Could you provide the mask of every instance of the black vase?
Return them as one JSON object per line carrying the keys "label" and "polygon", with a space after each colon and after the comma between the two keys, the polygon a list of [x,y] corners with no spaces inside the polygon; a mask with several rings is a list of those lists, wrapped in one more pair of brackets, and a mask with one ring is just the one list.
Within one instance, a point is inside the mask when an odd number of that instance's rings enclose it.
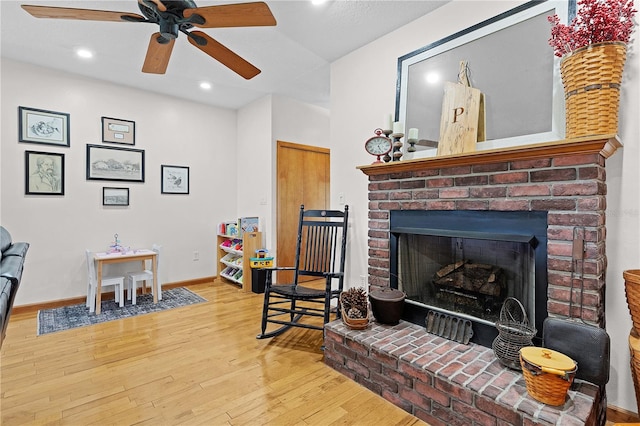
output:
{"label": "black vase", "polygon": [[406,296],[404,292],[396,289],[383,289],[369,292],[369,298],[373,314],[377,322],[383,324],[394,325],[398,324],[403,312],[404,302]]}

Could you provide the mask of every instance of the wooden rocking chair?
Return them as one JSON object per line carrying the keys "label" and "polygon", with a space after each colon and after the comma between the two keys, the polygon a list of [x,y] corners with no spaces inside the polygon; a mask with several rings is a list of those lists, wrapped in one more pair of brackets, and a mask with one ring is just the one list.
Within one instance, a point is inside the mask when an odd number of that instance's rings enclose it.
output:
{"label": "wooden rocking chair", "polygon": [[[258,339],[274,337],[293,327],[323,330],[330,317],[331,299],[337,299],[343,288],[346,248],[346,238],[348,219],[348,205],[344,211],[334,210],[304,210],[304,205],[301,205],[299,219],[295,259],[295,266],[266,268],[266,278],[261,333],[257,335]],[[289,284],[272,284],[272,271],[293,271],[293,281]],[[323,281],[323,286],[316,288],[302,285],[307,278]],[[322,318],[322,326],[319,321],[305,322],[301,321],[305,316]],[[270,323],[280,326],[274,330],[267,332],[267,326]],[[341,316],[338,309],[337,316]]]}

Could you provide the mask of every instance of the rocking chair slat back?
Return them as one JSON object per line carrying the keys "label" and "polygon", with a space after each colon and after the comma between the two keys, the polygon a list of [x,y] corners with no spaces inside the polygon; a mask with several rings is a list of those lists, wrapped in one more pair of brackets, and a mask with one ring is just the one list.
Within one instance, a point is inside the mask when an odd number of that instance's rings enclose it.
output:
{"label": "rocking chair slat back", "polygon": [[[344,211],[334,210],[305,210],[301,205],[296,244],[296,255],[293,267],[277,267],[266,270],[265,293],[261,331],[257,337],[262,339],[278,335],[290,327],[301,327],[321,330],[329,320],[332,299],[337,299],[343,288],[346,251],[346,236],[348,225],[348,205]],[[293,271],[293,281],[286,284],[272,284],[272,271]],[[302,321],[306,317],[322,318],[321,324]],[[267,331],[267,324],[280,325],[276,330]],[[323,289],[315,285],[319,278],[324,282]],[[308,286],[309,281],[313,281],[315,286]]]}
{"label": "rocking chair slat back", "polygon": [[300,250],[299,267],[299,273],[302,275],[321,275],[324,273],[336,271],[336,260],[339,253],[338,246],[339,225],[335,223],[316,223],[303,226],[303,231],[301,235],[301,243],[305,250]]}

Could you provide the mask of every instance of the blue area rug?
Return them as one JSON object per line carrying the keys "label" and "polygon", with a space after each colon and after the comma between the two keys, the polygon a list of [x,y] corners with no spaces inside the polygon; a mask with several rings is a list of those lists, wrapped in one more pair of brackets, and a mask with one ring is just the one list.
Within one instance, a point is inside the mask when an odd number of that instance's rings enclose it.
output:
{"label": "blue area rug", "polygon": [[37,330],[39,335],[61,331],[77,327],[81,327],[124,318],[205,302],[207,300],[183,287],[162,291],[162,299],[157,304],[153,304],[153,297],[151,293],[137,296],[137,304],[133,306],[129,300],[125,300],[125,306],[121,308],[114,300],[101,301],[101,314],[89,313],[89,308],[82,304],[43,310],[39,310]]}

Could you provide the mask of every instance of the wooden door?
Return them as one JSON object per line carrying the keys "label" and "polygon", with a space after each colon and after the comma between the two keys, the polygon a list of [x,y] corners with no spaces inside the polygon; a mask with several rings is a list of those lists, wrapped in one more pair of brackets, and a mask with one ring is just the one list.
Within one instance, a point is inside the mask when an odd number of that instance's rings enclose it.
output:
{"label": "wooden door", "polygon": [[[276,261],[278,266],[293,266],[295,259],[295,246],[300,205],[304,203],[305,209],[328,209],[330,204],[330,149],[278,141],[277,146],[277,255]],[[282,283],[292,280],[292,274],[278,273],[277,282]]]}

